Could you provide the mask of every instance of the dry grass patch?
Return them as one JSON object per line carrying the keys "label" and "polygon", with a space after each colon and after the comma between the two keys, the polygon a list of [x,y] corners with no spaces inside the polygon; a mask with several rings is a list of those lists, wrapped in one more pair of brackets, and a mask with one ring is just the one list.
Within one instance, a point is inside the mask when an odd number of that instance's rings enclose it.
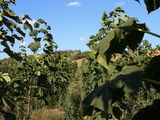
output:
{"label": "dry grass patch", "polygon": [[35,111],[32,113],[31,120],[59,120],[65,113],[63,109],[64,108],[60,108],[50,109],[44,107],[44,108],[41,109],[37,111]]}

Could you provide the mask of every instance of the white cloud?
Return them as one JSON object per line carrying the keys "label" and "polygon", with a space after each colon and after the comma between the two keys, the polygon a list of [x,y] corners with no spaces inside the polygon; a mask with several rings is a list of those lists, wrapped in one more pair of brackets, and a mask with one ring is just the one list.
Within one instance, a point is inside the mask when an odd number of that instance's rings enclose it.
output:
{"label": "white cloud", "polygon": [[80,40],[83,41],[86,39],[84,37],[80,37]]}
{"label": "white cloud", "polygon": [[80,2],[76,1],[72,2],[71,2],[66,5],[67,6],[80,6],[82,4]]}
{"label": "white cloud", "polygon": [[127,3],[123,2],[118,2],[120,3],[116,3],[117,8],[118,7],[121,7],[125,5]]}

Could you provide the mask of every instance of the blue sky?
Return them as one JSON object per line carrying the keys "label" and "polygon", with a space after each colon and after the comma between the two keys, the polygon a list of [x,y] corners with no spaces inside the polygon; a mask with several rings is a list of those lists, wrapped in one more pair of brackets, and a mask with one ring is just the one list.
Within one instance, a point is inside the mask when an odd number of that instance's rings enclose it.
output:
{"label": "blue sky", "polygon": [[[160,34],[160,29],[159,24],[160,18],[159,16],[160,10],[155,11],[149,14],[149,16],[147,12],[144,5],[143,0],[141,0],[141,5],[140,5],[136,2],[133,0],[16,0],[16,6],[11,6],[11,9],[17,13],[17,15],[20,15],[27,14],[34,20],[41,18],[45,20],[52,28],[51,33],[52,33],[54,37],[54,41],[58,44],[58,50],[80,50],[84,51],[89,49],[86,45],[86,44],[89,40],[89,36],[93,34],[96,34],[99,28],[101,28],[100,22],[103,10],[109,13],[109,12],[113,10],[115,7],[119,6],[123,8],[128,16],[138,18],[142,23],[145,22],[152,32],[154,32],[158,34]],[[144,39],[150,40],[149,41],[155,46],[156,44],[160,44],[160,39],[153,37],[149,35],[145,35]],[[27,38],[26,43],[27,43],[31,42]]]}

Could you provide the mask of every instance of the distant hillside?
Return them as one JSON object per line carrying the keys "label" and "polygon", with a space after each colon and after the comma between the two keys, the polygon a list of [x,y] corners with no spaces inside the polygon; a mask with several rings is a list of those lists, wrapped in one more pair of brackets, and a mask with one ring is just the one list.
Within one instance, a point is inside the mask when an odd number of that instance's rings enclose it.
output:
{"label": "distant hillside", "polygon": [[63,50],[65,51],[60,51],[65,54],[67,58],[71,60],[75,60],[84,58],[89,55],[90,51],[86,51],[82,52],[79,50]]}

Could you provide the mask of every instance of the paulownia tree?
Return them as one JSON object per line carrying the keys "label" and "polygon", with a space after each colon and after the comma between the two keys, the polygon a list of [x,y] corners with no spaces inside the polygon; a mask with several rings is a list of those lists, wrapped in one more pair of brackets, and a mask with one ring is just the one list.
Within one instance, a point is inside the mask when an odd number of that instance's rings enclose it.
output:
{"label": "paulownia tree", "polygon": [[9,8],[10,3],[11,4],[15,4],[15,0],[0,0],[0,43],[2,47],[0,48],[2,49],[1,52],[5,52],[6,53],[12,58],[14,58],[18,60],[21,58],[22,52],[26,52],[25,51],[23,48],[26,46],[20,46],[21,50],[21,52],[18,52],[12,50],[12,49],[17,41],[24,42],[25,40],[25,36],[29,35],[32,40],[33,38],[33,42],[29,44],[28,48],[33,52],[35,53],[40,47],[40,43],[41,41],[45,41],[46,43],[44,47],[44,52],[48,53],[50,51],[48,50],[53,51],[53,49],[57,47],[54,41],[52,36],[49,32],[49,30],[52,28],[46,24],[48,23],[41,19],[39,19],[33,24],[35,25],[30,24],[30,22],[28,22],[33,20],[27,15],[21,15],[20,17],[16,15],[16,13]]}
{"label": "paulownia tree", "polygon": [[[111,64],[111,58],[114,53],[122,53],[126,51],[126,49],[132,50],[132,51],[136,50],[139,45],[142,41],[144,34],[147,33],[149,34],[160,38],[160,36],[154,33],[150,32],[146,25],[144,23],[140,24],[136,18],[131,18],[126,15],[125,14],[124,10],[123,10],[119,7],[107,15],[105,12],[103,15],[101,23],[102,23],[102,27],[96,35],[92,35],[90,38],[91,40],[88,44],[91,49],[95,55],[95,57],[100,65],[101,65],[107,69],[109,73],[113,74],[104,84],[98,87],[94,90],[85,98],[83,102],[85,106],[89,109],[88,113],[87,113],[84,108],[84,113],[90,114],[91,116],[91,111],[95,111],[99,112],[100,111],[104,112],[106,116],[104,117],[108,118],[107,114],[111,114],[113,118],[118,119],[122,118],[120,117],[122,113],[121,109],[127,109],[127,108],[124,103],[123,104],[122,98],[124,98],[129,101],[133,99],[132,98],[140,88],[142,82],[144,76],[143,75],[143,71],[142,67],[141,67],[136,64],[130,64],[122,67],[122,69],[117,74],[115,71],[116,68],[114,64]],[[155,82],[154,80],[146,80],[152,82],[156,83]]]}
{"label": "paulownia tree", "polygon": [[[0,52],[8,54],[10,57],[15,59],[19,61],[21,66],[26,72],[26,88],[28,93],[27,100],[28,105],[27,112],[27,116],[29,120],[30,114],[31,94],[32,88],[32,84],[33,82],[31,78],[34,76],[37,71],[36,66],[34,69],[30,69],[34,66],[30,66],[30,62],[27,55],[26,50],[28,48],[35,54],[39,49],[39,48],[43,48],[43,51],[47,54],[52,54],[53,52],[57,47],[56,43],[53,40],[53,36],[48,31],[52,28],[42,19],[38,19],[34,24],[30,24],[30,20],[31,22],[33,20],[27,15],[23,15],[19,16],[13,11],[9,8],[10,3],[11,4],[15,5],[15,0],[0,0],[0,48],[1,48]],[[0,91],[1,91],[0,98],[0,103],[1,103],[0,107],[7,106],[13,106],[14,102],[13,97],[12,99],[9,90],[9,85],[11,85],[11,79],[8,73],[0,73],[0,80],[1,84]],[[19,46],[20,52],[12,50],[17,42],[24,42],[26,36],[30,37],[32,41],[27,47],[23,45]],[[28,74],[27,70],[31,70]],[[41,47],[42,42],[44,46]]]}

